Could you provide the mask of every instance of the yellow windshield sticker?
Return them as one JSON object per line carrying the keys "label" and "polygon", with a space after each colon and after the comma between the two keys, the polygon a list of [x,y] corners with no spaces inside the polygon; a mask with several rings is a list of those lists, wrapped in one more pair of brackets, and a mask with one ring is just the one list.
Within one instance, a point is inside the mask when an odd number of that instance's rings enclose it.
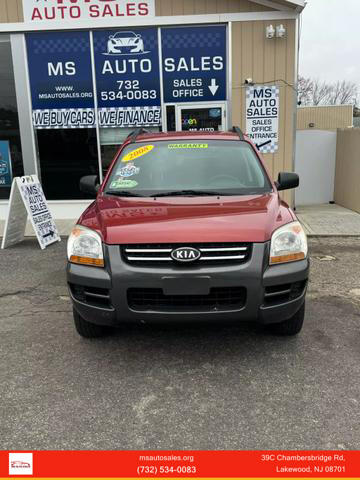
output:
{"label": "yellow windshield sticker", "polygon": [[185,144],[182,143],[178,144],[168,144],[168,148],[171,149],[204,149],[208,148],[208,144],[193,143],[189,143]]}
{"label": "yellow windshield sticker", "polygon": [[147,145],[134,150],[126,155],[124,157],[122,160],[124,163],[132,161],[148,153],[154,149],[154,145]]}

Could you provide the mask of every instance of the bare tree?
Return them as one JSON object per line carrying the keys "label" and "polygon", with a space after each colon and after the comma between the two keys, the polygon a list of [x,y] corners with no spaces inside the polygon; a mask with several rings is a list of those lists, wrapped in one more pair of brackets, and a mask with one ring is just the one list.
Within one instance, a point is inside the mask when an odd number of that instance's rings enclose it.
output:
{"label": "bare tree", "polygon": [[300,76],[298,80],[298,97],[299,103],[300,101],[302,105],[307,105],[311,104],[312,98],[312,92],[314,87],[312,79],[303,77]]}
{"label": "bare tree", "polygon": [[329,98],[329,104],[334,105],[353,104],[354,106],[357,102],[358,90],[358,86],[353,82],[348,81],[344,80],[345,81],[339,81],[335,83],[332,87],[331,94]]}
{"label": "bare tree", "polygon": [[315,106],[327,104],[330,97],[331,97],[332,85],[324,83],[320,83],[319,81],[314,81],[314,85],[312,93],[312,102]]}
{"label": "bare tree", "polygon": [[315,79],[301,77],[299,78],[298,87],[299,101],[303,105],[337,105],[350,104],[357,105],[359,89],[357,84],[353,82],[345,80],[332,83],[321,82]]}

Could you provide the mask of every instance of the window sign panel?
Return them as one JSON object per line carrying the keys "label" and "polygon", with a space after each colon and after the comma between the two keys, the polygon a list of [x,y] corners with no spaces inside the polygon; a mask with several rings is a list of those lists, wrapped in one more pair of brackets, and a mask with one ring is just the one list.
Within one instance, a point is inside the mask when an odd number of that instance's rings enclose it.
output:
{"label": "window sign panel", "polygon": [[280,91],[278,86],[274,85],[268,86],[252,86],[247,88],[246,93],[246,132],[249,137],[257,146],[261,153],[275,153],[278,151],[279,103]]}
{"label": "window sign panel", "polygon": [[93,32],[99,116],[99,127],[107,127],[159,126],[161,122],[161,107],[159,62],[157,32],[157,28],[145,28],[145,29],[93,31]]}
{"label": "window sign panel", "polygon": [[165,103],[194,102],[204,101],[208,102],[217,101],[225,101],[227,94],[227,72],[226,49],[226,26],[208,26],[204,27],[190,27],[162,28],[163,79]]}
{"label": "window sign panel", "polygon": [[28,64],[30,80],[33,111],[33,123],[35,128],[90,128],[95,126],[95,116],[91,61],[90,38],[89,32],[45,32],[43,33],[31,33],[26,35],[28,58]]}
{"label": "window sign panel", "polygon": [[76,29],[78,21],[85,20],[89,22],[103,20],[105,26],[109,19],[115,19],[124,26],[128,20],[154,17],[155,13],[155,0],[48,0],[44,1],[34,0],[23,0],[24,21],[28,24],[33,24],[37,23],[51,28],[55,22],[66,21],[66,26],[71,25]]}
{"label": "window sign panel", "polygon": [[4,141],[0,140],[0,187],[11,187],[12,181],[12,169],[10,149],[10,145],[8,141]]}
{"label": "window sign panel", "polygon": [[182,106],[181,109],[181,131],[201,131],[210,132],[219,131],[223,130],[223,112],[222,107],[202,107],[196,106],[188,108]]}

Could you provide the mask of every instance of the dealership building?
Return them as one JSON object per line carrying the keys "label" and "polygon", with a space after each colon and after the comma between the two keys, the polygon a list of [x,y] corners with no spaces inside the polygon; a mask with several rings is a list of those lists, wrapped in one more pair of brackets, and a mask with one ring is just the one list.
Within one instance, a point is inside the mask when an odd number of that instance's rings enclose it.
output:
{"label": "dealership building", "polygon": [[90,202],[78,188],[81,176],[97,174],[101,180],[119,146],[136,127],[143,127],[150,131],[217,131],[239,126],[258,146],[273,178],[281,171],[292,171],[294,164],[297,100],[297,77],[300,16],[305,4],[303,0],[0,0],[0,221],[6,217],[12,178],[37,173],[55,219],[75,219]]}

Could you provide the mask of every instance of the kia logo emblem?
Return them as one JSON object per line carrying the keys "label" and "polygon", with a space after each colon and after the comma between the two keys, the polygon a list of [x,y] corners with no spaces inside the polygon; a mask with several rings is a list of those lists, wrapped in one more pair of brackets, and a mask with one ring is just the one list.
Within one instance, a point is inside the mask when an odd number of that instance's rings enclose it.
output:
{"label": "kia logo emblem", "polygon": [[201,255],[200,251],[194,248],[186,247],[182,247],[184,248],[179,248],[172,251],[171,256],[173,260],[180,262],[193,262],[199,259]]}

